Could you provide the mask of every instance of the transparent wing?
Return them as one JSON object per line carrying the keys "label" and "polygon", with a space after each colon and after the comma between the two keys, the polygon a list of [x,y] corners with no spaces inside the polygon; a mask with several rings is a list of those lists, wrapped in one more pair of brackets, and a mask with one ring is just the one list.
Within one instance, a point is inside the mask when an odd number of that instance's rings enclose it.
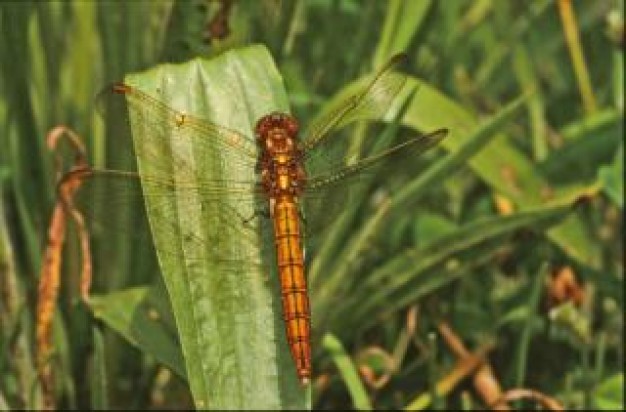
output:
{"label": "transparent wing", "polygon": [[332,170],[327,173],[309,178],[307,183],[309,191],[313,193],[320,191],[324,191],[338,185],[350,186],[350,178],[362,179],[364,176],[363,172],[373,167],[386,161],[390,162],[418,156],[425,151],[438,143],[447,135],[447,129],[441,129],[431,133],[413,138],[405,142],[395,146],[380,153],[370,156],[355,163],[336,170]]}
{"label": "transparent wing", "polygon": [[260,208],[267,208],[255,173],[257,150],[255,143],[242,133],[174,109],[159,100],[157,90],[154,97],[128,85],[118,83],[109,87],[99,94],[97,104],[107,123],[108,146],[129,159],[106,165],[116,170],[101,170],[88,169],[68,173],[64,179],[78,178],[83,182],[76,198],[77,207],[86,217],[88,229],[96,241],[105,251],[140,242],[148,243],[171,262],[197,262],[197,267],[219,264],[221,268],[232,268],[233,273],[241,272],[243,265],[259,265],[260,259],[253,244],[258,241],[258,220],[247,224]]}
{"label": "transparent wing", "polygon": [[98,95],[97,103],[101,113],[114,129],[111,136],[122,145],[133,148],[139,162],[150,163],[155,172],[170,173],[172,163],[177,168],[192,168],[191,159],[185,154],[192,150],[196,159],[201,162],[207,162],[226,167],[254,168],[258,151],[254,141],[240,132],[220,126],[208,120],[203,119],[175,110],[157,99],[129,85],[117,83],[108,87]]}
{"label": "transparent wing", "polygon": [[307,236],[314,236],[325,228],[331,222],[337,218],[339,213],[349,205],[360,204],[366,188],[374,181],[378,179],[384,179],[386,169],[393,167],[398,167],[414,160],[424,152],[438,144],[448,133],[447,129],[440,129],[431,133],[413,138],[395,146],[372,155],[350,165],[333,169],[308,179],[306,192],[303,198],[304,206],[307,219]]}
{"label": "transparent wing", "polygon": [[307,157],[312,149],[324,142],[330,131],[362,118],[383,116],[389,108],[392,102],[405,85],[407,76],[393,71],[406,57],[403,53],[393,57],[375,74],[371,80],[353,94],[332,108],[324,115],[312,123],[308,128],[300,145]]}
{"label": "transparent wing", "polygon": [[[259,256],[246,256],[241,253],[247,249],[233,246],[233,238],[239,243],[253,242],[256,235],[254,226],[245,222],[252,217],[259,206],[264,204],[259,188],[255,183],[241,183],[214,181],[204,181],[191,184],[176,182],[171,179],[160,179],[148,176],[140,178],[138,173],[109,170],[82,169],[69,172],[61,182],[73,179],[80,180],[81,184],[74,201],[76,207],[85,217],[89,233],[107,243],[109,248],[115,248],[118,244],[152,241],[148,221],[159,226],[160,231],[172,234],[172,239],[183,239],[187,248],[191,244],[198,249],[206,251],[206,255],[222,262],[243,261],[259,264]],[[173,242],[159,242],[159,253],[175,256],[180,256],[183,245]]]}

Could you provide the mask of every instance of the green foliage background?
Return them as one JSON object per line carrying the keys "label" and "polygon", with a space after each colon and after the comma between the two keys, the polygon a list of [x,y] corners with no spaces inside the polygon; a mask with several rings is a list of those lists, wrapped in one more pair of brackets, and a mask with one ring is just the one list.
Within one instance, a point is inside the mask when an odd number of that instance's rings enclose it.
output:
{"label": "green foliage background", "polygon": [[[437,333],[439,321],[447,321],[471,351],[492,343],[489,359],[504,389],[527,387],[556,398],[569,408],[622,408],[623,364],[623,1],[573,2],[593,99],[578,81],[581,72],[570,56],[555,1],[410,1],[303,0],[297,1],[238,1],[232,6],[229,37],[221,41],[206,39],[207,26],[220,4],[203,1],[4,2],[0,4],[0,271],[0,405],[4,410],[41,407],[34,367],[34,308],[48,221],[55,199],[55,171],[43,137],[56,124],[67,124],[85,138],[93,165],[110,167],[128,162],[129,153],[116,147],[94,110],[94,97],[104,85],[162,62],[182,62],[196,56],[211,57],[233,48],[260,43],[268,48],[285,82],[292,110],[305,124],[347,93],[343,86],[382,65],[393,53],[404,51],[410,56],[405,70],[421,87],[402,109],[403,116],[375,126],[360,125],[342,132],[356,143],[377,132],[385,142],[446,126],[452,131],[439,150],[424,156],[417,165],[385,172],[339,222],[334,223],[320,244],[313,245],[309,276],[314,314],[314,371],[319,380],[313,391],[312,405],[319,408],[389,408],[478,409],[485,407],[468,380],[450,391],[435,394],[433,388],[453,369],[456,359]],[[54,332],[58,406],[69,408],[193,408],[174,322],[153,256],[121,235],[112,249],[98,246],[94,299],[88,309],[78,302],[80,256],[76,240],[68,239],[63,270],[64,283]],[[586,302],[579,308],[566,304],[548,311],[546,297],[551,270],[568,266],[585,285]],[[392,377],[382,388],[369,387],[354,369],[356,363]],[[121,210],[115,218],[133,220],[135,211]],[[417,328],[410,328],[406,320],[417,313]],[[503,197],[514,213],[502,215]]]}

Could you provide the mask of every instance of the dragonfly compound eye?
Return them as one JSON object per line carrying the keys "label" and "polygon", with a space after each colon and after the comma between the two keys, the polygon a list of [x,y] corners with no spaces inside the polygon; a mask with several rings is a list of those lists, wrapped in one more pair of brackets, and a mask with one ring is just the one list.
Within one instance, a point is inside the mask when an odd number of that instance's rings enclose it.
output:
{"label": "dragonfly compound eye", "polygon": [[267,135],[269,131],[273,126],[272,115],[268,115],[264,116],[258,120],[255,129],[255,133],[257,137],[258,138],[262,138]]}
{"label": "dragonfly compound eye", "polygon": [[296,119],[292,116],[286,116],[285,119],[285,126],[290,137],[295,137],[298,133],[299,129],[299,125]]}

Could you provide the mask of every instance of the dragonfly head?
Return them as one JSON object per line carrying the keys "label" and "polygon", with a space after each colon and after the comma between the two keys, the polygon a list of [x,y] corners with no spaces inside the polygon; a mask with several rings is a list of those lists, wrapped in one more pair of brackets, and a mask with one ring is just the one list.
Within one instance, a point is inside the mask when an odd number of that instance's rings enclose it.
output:
{"label": "dragonfly head", "polygon": [[256,125],[255,132],[257,139],[264,140],[271,134],[284,134],[286,131],[287,137],[294,139],[298,136],[299,125],[296,119],[289,114],[280,112],[273,112],[266,115],[259,119]]}

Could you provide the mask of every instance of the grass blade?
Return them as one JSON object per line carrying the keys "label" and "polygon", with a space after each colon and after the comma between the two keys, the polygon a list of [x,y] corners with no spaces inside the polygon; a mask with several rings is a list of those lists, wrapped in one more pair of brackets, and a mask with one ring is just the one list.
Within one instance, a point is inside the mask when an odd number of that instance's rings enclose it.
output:
{"label": "grass blade", "polygon": [[373,409],[368,397],[367,393],[360,379],[354,364],[350,359],[340,341],[333,334],[326,334],[323,339],[322,344],[324,348],[328,351],[339,371],[347,387],[353,402],[355,409],[360,410],[371,410]]}
{"label": "grass blade", "polygon": [[108,385],[106,374],[106,364],[104,339],[99,329],[95,326],[92,330],[94,346],[94,353],[92,365],[91,380],[91,402],[94,408],[95,409],[102,410],[109,409],[108,394],[107,395]]}
{"label": "grass blade", "polygon": [[[385,311],[390,312],[397,310],[447,284],[469,270],[457,270],[458,264],[450,270],[434,270],[459,254],[468,255],[470,262],[478,256],[490,257],[502,244],[502,238],[516,230],[530,227],[540,229],[556,224],[572,211],[571,206],[557,206],[534,211],[523,212],[513,215],[484,219],[467,225],[420,248],[408,250],[388,262],[369,275],[365,281],[360,282],[357,290],[351,291],[350,304],[344,305],[345,312],[338,313],[333,319],[345,319],[345,314],[350,313],[351,322],[365,328],[379,308],[386,302]],[[469,266],[485,263],[481,258]],[[379,288],[382,283],[385,287]]]}
{"label": "grass blade", "polygon": [[407,48],[416,32],[418,31],[432,4],[432,0],[416,0],[408,2],[400,0],[392,0],[387,3],[387,10],[381,36],[375,52],[374,58],[373,67],[379,67],[394,54],[404,52]]}

